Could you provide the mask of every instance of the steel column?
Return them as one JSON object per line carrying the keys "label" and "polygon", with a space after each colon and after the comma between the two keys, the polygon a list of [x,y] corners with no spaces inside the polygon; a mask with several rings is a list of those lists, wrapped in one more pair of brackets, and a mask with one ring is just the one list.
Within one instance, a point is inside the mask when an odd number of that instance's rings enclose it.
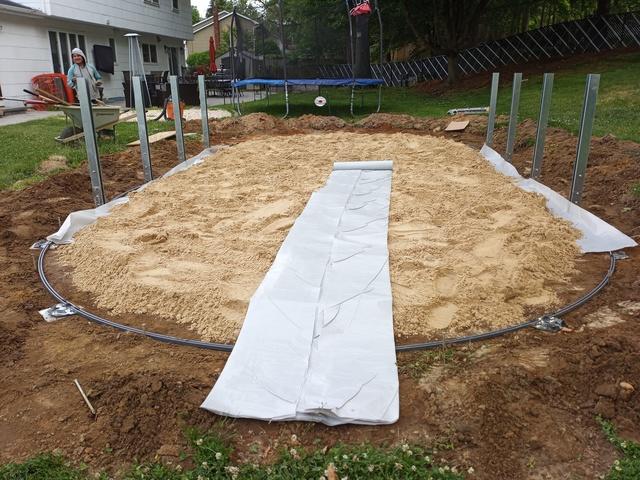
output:
{"label": "steel column", "polygon": [[178,85],[178,77],[172,74],[169,78],[170,81],[171,95],[173,105],[174,117],[174,121],[176,133],[176,139],[178,155],[179,162],[184,162],[186,159],[185,153],[184,138],[182,124],[182,120],[180,108],[180,101]]}
{"label": "steel column", "polygon": [[495,72],[492,75],[489,111],[487,130],[486,140],[485,142],[487,146],[491,147],[493,143],[493,135],[495,123],[497,102],[498,89],[499,83],[499,73]]}
{"label": "steel column", "polygon": [[596,104],[600,78],[600,74],[589,74],[586,82],[582,112],[581,116],[576,159],[574,165],[570,197],[570,201],[576,204],[580,204],[582,197],[587,164],[589,154],[591,137],[596,108]]}
{"label": "steel column", "polygon": [[93,118],[91,101],[89,93],[89,86],[88,79],[80,78],[77,83],[78,95],[80,103],[81,114],[86,150],[87,154],[92,191],[92,196],[97,207],[105,203],[101,168]]}
{"label": "steel column", "polygon": [[203,74],[198,76],[199,95],[201,111],[202,134],[203,138],[203,145],[206,149],[210,147],[209,131],[208,118],[208,110],[206,92],[205,78]]}
{"label": "steel column", "polygon": [[515,143],[516,132],[520,93],[522,77],[522,73],[515,73],[513,79],[512,96],[510,113],[505,158],[507,161],[511,162]]}
{"label": "steel column", "polygon": [[153,178],[150,150],[146,120],[145,103],[142,87],[142,80],[140,76],[135,76],[132,78],[138,129],[138,134],[140,142],[140,149],[142,161],[144,177],[145,182],[150,182]]}
{"label": "steel column", "polygon": [[545,139],[552,94],[554,75],[553,73],[545,73],[544,76],[540,110],[537,128],[536,139],[531,176],[531,178],[536,179],[540,177],[543,159]]}

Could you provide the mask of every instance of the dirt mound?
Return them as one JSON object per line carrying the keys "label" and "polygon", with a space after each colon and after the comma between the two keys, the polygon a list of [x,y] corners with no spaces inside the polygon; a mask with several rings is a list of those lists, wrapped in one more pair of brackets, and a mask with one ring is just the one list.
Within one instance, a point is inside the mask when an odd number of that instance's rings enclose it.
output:
{"label": "dirt mound", "polygon": [[426,119],[412,116],[405,114],[374,113],[355,123],[359,127],[375,129],[384,127],[391,128],[415,130],[424,130],[430,122]]}
{"label": "dirt mound", "polygon": [[320,116],[307,114],[299,117],[287,120],[287,124],[290,128],[299,129],[328,130],[334,130],[343,128],[346,126],[346,122],[340,118],[333,116]]}
{"label": "dirt mound", "polygon": [[[610,135],[603,137],[596,137],[592,139],[581,206],[610,222],[615,226],[640,241],[640,196],[631,192],[640,181],[640,144],[628,141],[621,141]],[[565,130],[548,127],[547,132],[541,178],[541,182],[566,196],[569,196],[577,145],[577,138]],[[526,120],[517,126],[516,143],[512,162],[524,176],[528,176],[531,171],[537,124],[531,120]],[[504,152],[506,143],[506,130],[498,129],[494,137],[494,148],[499,152]]]}
{"label": "dirt mound", "polygon": [[230,118],[214,123],[216,130],[242,132],[270,131],[284,127],[284,123],[281,119],[261,112],[259,112],[237,117]]}
{"label": "dirt mound", "polygon": [[[102,444],[106,441],[112,448],[116,448],[122,453],[137,452],[141,455],[157,454],[161,456],[177,456],[180,449],[177,443],[182,443],[183,439],[174,435],[162,436],[163,432],[177,431],[186,426],[184,412],[195,412],[188,415],[190,421],[194,415],[198,416],[201,412],[193,410],[210,388],[212,384],[202,382],[192,376],[178,375],[167,372],[142,371],[135,374],[109,375],[93,382],[87,395],[97,411],[95,426],[85,436],[85,442]],[[203,412],[200,416],[212,418]]]}

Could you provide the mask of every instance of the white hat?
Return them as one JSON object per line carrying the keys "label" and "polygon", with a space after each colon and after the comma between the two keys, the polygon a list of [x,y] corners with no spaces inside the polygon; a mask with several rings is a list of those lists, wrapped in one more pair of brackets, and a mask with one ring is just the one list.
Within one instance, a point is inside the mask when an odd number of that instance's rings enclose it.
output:
{"label": "white hat", "polygon": [[72,56],[76,54],[82,56],[84,60],[85,63],[87,63],[87,59],[86,56],[83,51],[79,48],[73,48],[71,53],[72,55]]}

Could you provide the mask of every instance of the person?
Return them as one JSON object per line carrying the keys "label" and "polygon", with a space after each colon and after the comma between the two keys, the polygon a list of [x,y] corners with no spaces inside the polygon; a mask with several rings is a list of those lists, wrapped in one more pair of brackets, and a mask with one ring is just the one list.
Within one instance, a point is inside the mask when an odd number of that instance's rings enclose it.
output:
{"label": "person", "polygon": [[73,63],[69,69],[67,75],[67,82],[70,87],[77,91],[77,79],[84,78],[89,79],[89,91],[92,101],[99,99],[101,97],[99,89],[102,85],[101,76],[95,67],[87,62],[85,53],[79,48],[74,48],[72,51],[72,57]]}

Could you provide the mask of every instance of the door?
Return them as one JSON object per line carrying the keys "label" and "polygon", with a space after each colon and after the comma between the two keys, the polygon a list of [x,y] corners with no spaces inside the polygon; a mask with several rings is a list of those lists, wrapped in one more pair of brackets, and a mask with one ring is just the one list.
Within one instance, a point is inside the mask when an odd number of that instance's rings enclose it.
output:
{"label": "door", "polygon": [[180,73],[179,63],[178,56],[177,47],[169,47],[168,50],[169,69],[171,75],[179,75]]}

